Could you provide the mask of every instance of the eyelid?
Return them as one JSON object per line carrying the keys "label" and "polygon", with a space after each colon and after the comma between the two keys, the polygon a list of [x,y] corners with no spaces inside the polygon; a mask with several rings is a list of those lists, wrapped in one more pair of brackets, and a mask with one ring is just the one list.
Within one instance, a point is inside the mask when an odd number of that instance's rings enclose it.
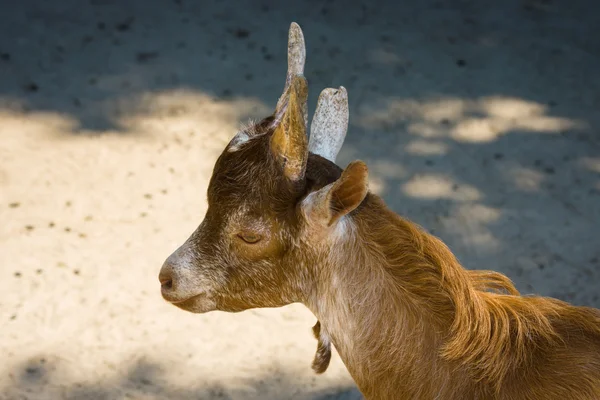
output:
{"label": "eyelid", "polygon": [[255,233],[245,232],[241,232],[237,234],[237,235],[240,239],[249,244],[254,244],[258,242],[262,239],[262,235]]}

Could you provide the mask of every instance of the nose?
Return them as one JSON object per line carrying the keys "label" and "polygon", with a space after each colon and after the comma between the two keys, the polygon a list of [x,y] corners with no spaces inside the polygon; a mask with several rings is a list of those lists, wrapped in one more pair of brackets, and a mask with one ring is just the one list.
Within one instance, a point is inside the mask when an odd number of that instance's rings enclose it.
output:
{"label": "nose", "polygon": [[161,286],[162,289],[172,289],[173,285],[173,282],[171,273],[170,269],[166,271],[164,267],[163,266],[159,275],[159,279]]}
{"label": "nose", "polygon": [[168,300],[172,297],[175,292],[176,288],[176,276],[173,269],[173,264],[169,257],[164,263],[160,271],[159,276],[159,280],[161,287],[161,292],[163,296]]}

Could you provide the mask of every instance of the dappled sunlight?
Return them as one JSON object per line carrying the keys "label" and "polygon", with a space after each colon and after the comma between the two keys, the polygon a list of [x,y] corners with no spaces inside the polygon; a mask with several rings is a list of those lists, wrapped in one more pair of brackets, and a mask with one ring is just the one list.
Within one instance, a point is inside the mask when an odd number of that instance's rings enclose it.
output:
{"label": "dappled sunlight", "polygon": [[590,171],[600,174],[600,157],[583,157],[579,162],[582,166]]}
{"label": "dappled sunlight", "polygon": [[531,168],[516,165],[512,165],[504,171],[518,190],[525,192],[532,192],[530,193],[538,192],[542,189],[542,185],[547,178],[541,172]]}
{"label": "dappled sunlight", "polygon": [[234,98],[230,100],[221,100],[205,94],[189,90],[172,90],[158,93],[149,93],[121,101],[123,107],[128,112],[123,112],[121,117],[117,120],[117,124],[130,131],[147,133],[159,136],[163,134],[166,126],[170,131],[180,134],[196,134],[218,142],[222,145],[224,140],[228,140],[239,127],[240,123],[250,118],[257,118],[269,115],[272,110],[268,109],[260,100],[253,98]]}
{"label": "dappled sunlight", "polygon": [[448,137],[458,142],[485,143],[497,140],[500,136],[511,133],[525,133],[529,132],[558,134],[568,130],[580,130],[588,127],[581,121],[549,115],[549,106],[517,98],[498,96],[488,96],[477,99],[446,98],[420,101],[405,99],[391,98],[382,104],[363,106],[354,123],[365,129],[382,129],[386,131],[400,129],[423,138],[439,138]]}
{"label": "dappled sunlight", "polygon": [[478,201],[482,196],[477,188],[464,184],[460,184],[454,183],[452,177],[435,174],[420,174],[412,177],[409,181],[402,185],[402,189],[405,194],[411,197],[426,199],[435,199],[439,198],[450,199],[461,202],[470,201]]}
{"label": "dappled sunlight", "polygon": [[404,149],[407,153],[418,155],[442,155],[446,154],[448,150],[448,146],[442,142],[438,141],[413,140],[406,145]]}
{"label": "dappled sunlight", "polygon": [[405,179],[410,174],[403,166],[398,164],[398,163],[386,160],[376,160],[371,161],[368,165],[369,171],[369,187],[372,192],[380,196],[385,196],[388,191],[388,180],[393,182],[397,180]]}
{"label": "dappled sunlight", "polygon": [[72,134],[91,135],[114,134],[128,134],[141,137],[151,135],[159,137],[167,131],[182,133],[196,132],[218,140],[224,136],[231,136],[238,128],[240,123],[250,118],[264,117],[272,112],[257,98],[234,98],[227,100],[222,100],[200,92],[187,89],[175,89],[158,92],[149,92],[115,100],[111,98],[110,107],[99,106],[106,113],[103,117],[111,121],[116,128],[101,131],[85,129],[72,114],[41,111],[27,111],[27,105],[6,100],[0,103],[6,105],[0,108],[1,132],[5,134],[23,129],[20,124],[31,130],[45,131],[50,136]]}
{"label": "dappled sunlight", "polygon": [[[496,238],[490,226],[501,218],[501,212],[499,209],[476,203],[457,204],[453,209],[453,217],[444,224],[447,234],[454,235],[461,238],[462,244],[467,247],[469,251],[476,254],[482,252],[495,252],[499,250],[503,247],[502,242]],[[486,268],[481,266],[472,266],[476,268]]]}
{"label": "dappled sunlight", "polygon": [[431,138],[435,139],[444,137],[446,134],[445,129],[442,125],[424,122],[415,122],[409,124],[406,129],[408,133],[412,134],[412,135],[427,139]]}
{"label": "dappled sunlight", "polygon": [[66,358],[61,354],[48,352],[34,354],[19,363],[5,363],[2,367],[0,382],[0,392],[12,399],[23,398],[40,400],[61,398],[78,399],[109,399],[186,400],[194,398],[258,399],[279,400],[282,393],[295,399],[315,400],[337,398],[357,400],[362,397],[349,378],[335,382],[331,377],[324,376],[317,381],[308,373],[298,367],[285,366],[275,362],[251,364],[245,370],[235,371],[223,364],[215,370],[209,370],[208,363],[199,363],[184,354],[180,354],[178,359],[173,353],[160,357],[143,353],[132,353],[118,358],[103,356],[102,364],[103,372],[99,373],[93,369],[91,360]]}
{"label": "dappled sunlight", "polygon": [[402,62],[403,60],[396,52],[387,50],[380,48],[378,48],[371,51],[369,55],[369,60],[375,63],[379,63],[385,65],[396,65]]}

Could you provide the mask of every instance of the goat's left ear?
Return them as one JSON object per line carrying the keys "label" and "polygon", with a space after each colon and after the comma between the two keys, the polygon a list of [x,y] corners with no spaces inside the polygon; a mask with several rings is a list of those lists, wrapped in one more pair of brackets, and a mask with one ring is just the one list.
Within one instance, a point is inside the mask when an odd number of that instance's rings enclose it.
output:
{"label": "goat's left ear", "polygon": [[362,202],[365,198],[368,192],[368,169],[365,163],[361,161],[354,161],[347,166],[338,180],[309,195],[303,200],[302,207],[305,216],[310,223],[315,223],[320,225],[331,226],[341,218],[356,209]]}

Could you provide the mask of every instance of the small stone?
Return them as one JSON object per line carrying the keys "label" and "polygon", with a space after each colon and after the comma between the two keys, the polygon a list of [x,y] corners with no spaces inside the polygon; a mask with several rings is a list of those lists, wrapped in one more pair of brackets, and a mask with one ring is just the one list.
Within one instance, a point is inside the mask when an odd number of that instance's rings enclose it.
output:
{"label": "small stone", "polygon": [[159,53],[156,51],[149,51],[147,52],[138,52],[136,56],[136,59],[138,63],[143,63],[148,62],[155,59],[159,57]]}
{"label": "small stone", "polygon": [[236,38],[242,39],[246,38],[250,36],[250,32],[247,30],[237,28],[239,29],[234,30],[233,33]]}
{"label": "small stone", "polygon": [[39,86],[36,83],[32,82],[25,85],[24,88],[27,92],[36,92],[39,90]]}
{"label": "small stone", "polygon": [[134,18],[133,17],[129,17],[129,18],[117,24],[115,27],[118,31],[123,32],[127,31],[131,29],[131,26],[134,20]]}

